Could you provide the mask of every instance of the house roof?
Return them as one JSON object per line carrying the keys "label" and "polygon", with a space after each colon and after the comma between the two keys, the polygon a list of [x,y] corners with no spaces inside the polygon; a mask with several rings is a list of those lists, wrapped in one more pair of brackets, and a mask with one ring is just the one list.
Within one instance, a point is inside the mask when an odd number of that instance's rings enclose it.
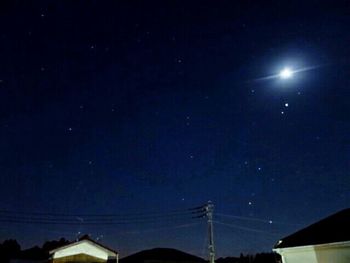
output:
{"label": "house roof", "polygon": [[350,229],[349,225],[350,219],[350,209],[344,209],[303,229],[295,233],[280,240],[274,247],[275,249],[282,248],[296,247],[301,246],[316,245],[339,242],[350,241]]}
{"label": "house roof", "polygon": [[82,237],[77,241],[71,242],[71,243],[65,246],[57,248],[51,251],[50,250],[50,254],[53,254],[58,251],[64,249],[81,243],[86,242],[92,243],[96,245],[104,250],[106,250],[113,253],[118,254],[118,252],[117,251],[107,247],[108,246],[103,245],[100,243],[92,239],[87,235],[86,235]]}

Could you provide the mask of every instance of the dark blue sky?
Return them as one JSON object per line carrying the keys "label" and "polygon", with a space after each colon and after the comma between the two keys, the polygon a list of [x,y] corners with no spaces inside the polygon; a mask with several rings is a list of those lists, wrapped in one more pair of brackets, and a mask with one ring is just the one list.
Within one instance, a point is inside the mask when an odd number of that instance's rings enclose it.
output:
{"label": "dark blue sky", "polygon": [[[0,209],[27,213],[32,212],[83,214],[128,213],[154,211],[163,212],[197,206],[212,200],[218,213],[250,218],[255,221],[216,216],[216,220],[231,226],[217,224],[215,228],[218,256],[268,251],[278,239],[325,216],[348,206],[350,195],[350,91],[349,86],[350,58],[350,6],[344,2],[303,1],[298,3],[246,1],[59,1],[2,1],[0,5],[0,146]],[[205,220],[187,219],[180,222],[165,221],[152,224],[131,224],[127,226],[72,226],[1,223],[0,239],[16,238],[26,247],[63,236],[72,240],[79,231],[97,236],[102,234],[104,242],[118,250],[122,256],[145,248],[158,247],[175,247],[202,256],[206,234]],[[254,80],[276,73],[287,65],[317,68],[295,74],[295,78],[282,82],[278,79]],[[181,226],[195,222],[199,225],[163,230],[167,227]]]}

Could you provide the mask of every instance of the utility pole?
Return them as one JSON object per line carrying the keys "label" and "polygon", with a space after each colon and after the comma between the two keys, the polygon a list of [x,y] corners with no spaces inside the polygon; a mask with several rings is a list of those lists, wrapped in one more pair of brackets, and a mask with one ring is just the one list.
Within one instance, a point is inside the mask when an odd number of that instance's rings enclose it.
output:
{"label": "utility pole", "polygon": [[210,201],[209,200],[207,204],[205,207],[207,219],[208,227],[208,234],[209,236],[208,241],[209,259],[209,263],[215,263],[215,249],[214,245],[213,226],[213,214],[214,206],[212,202]]}

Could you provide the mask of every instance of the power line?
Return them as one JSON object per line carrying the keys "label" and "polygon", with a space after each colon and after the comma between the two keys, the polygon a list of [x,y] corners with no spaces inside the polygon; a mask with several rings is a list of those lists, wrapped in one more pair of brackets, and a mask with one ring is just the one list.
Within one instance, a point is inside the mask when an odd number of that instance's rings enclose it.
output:
{"label": "power line", "polygon": [[296,226],[301,226],[301,224],[293,224],[277,221],[264,219],[251,217],[247,217],[231,215],[219,213],[216,213],[216,216],[218,216],[230,218],[240,220],[251,221],[264,223],[273,224],[285,225]]}
{"label": "power line", "polygon": [[190,220],[201,218],[205,212],[201,207],[197,207],[181,210],[174,210],[170,212],[142,213],[126,214],[114,214],[116,215],[108,214],[69,214],[49,213],[29,212],[31,213],[3,210],[0,211],[0,222],[6,223],[29,224],[43,224],[66,225],[122,225],[140,223],[155,223],[161,221],[168,221]]}
{"label": "power line", "polygon": [[161,231],[163,230],[174,229],[185,228],[190,227],[195,225],[199,225],[200,223],[197,222],[197,223],[184,224],[180,225],[166,227],[149,229],[138,231],[131,231],[125,232],[123,233],[130,234],[135,234],[147,232]]}
{"label": "power line", "polygon": [[217,224],[222,225],[233,228],[247,231],[251,232],[260,233],[271,235],[273,236],[278,235],[277,233],[273,233],[266,231],[256,229],[245,227],[240,226],[232,224],[228,224],[223,222],[217,221],[212,221]]}
{"label": "power line", "polygon": [[204,210],[203,206],[198,206],[200,207],[195,207],[186,209],[172,210],[165,212],[153,212],[135,213],[113,214],[89,214],[79,213],[75,214],[63,213],[57,213],[35,212],[14,211],[10,210],[0,210],[0,216],[3,214],[21,215],[28,216],[37,216],[60,217],[93,217],[118,218],[141,217],[141,216],[146,217],[170,215],[185,214],[196,214],[204,212]]}
{"label": "power line", "polygon": [[[160,221],[154,220],[141,220],[135,221],[137,220],[131,221],[86,221],[88,222],[83,221],[77,222],[79,221],[69,221],[47,220],[25,219],[17,218],[12,218],[4,219],[0,218],[0,222],[5,223],[9,223],[28,224],[32,224],[53,225],[79,225],[83,226],[86,225],[103,226],[114,225],[128,225],[137,223],[138,224],[156,223]],[[192,218],[190,218],[190,220],[195,220]]]}
{"label": "power line", "polygon": [[190,215],[178,217],[178,216],[167,217],[145,218],[121,219],[87,219],[76,217],[78,218],[67,218],[63,219],[55,218],[33,217],[8,216],[7,216],[2,215],[0,218],[0,222],[17,223],[50,224],[78,225],[118,225],[140,223],[155,223],[161,221],[166,221],[193,220],[198,219]]}
{"label": "power line", "polygon": [[162,220],[170,219],[190,217],[191,218],[197,218],[201,216],[197,213],[188,213],[175,214],[153,215],[133,217],[86,217],[79,216],[61,217],[45,216],[31,215],[27,215],[5,214],[0,214],[0,218],[5,219],[22,219],[24,220],[29,219],[38,220],[59,221],[63,222],[68,221],[77,221],[94,222],[98,222],[121,221],[129,221],[151,220],[164,219]]}

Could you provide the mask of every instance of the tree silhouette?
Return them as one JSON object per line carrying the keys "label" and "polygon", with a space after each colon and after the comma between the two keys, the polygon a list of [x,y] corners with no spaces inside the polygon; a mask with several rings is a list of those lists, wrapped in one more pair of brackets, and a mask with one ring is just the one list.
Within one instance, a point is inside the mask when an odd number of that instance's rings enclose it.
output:
{"label": "tree silhouette", "polygon": [[65,239],[66,238],[62,238],[58,240],[48,241],[45,242],[42,247],[42,250],[48,253],[52,250],[56,249],[56,248],[64,246],[70,243],[71,242]]}
{"label": "tree silhouette", "polygon": [[10,262],[8,261],[12,258],[15,258],[19,256],[21,251],[21,248],[17,241],[12,239],[8,239],[10,240],[6,240],[1,244],[0,245],[0,262],[5,262],[3,263]]}

